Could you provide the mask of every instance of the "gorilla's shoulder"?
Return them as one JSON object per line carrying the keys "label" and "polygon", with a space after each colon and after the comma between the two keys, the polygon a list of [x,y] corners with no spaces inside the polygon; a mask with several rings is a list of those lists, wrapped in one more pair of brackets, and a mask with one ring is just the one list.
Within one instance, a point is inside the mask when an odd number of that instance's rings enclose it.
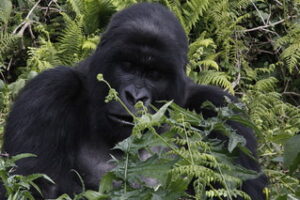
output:
{"label": "gorilla's shoulder", "polygon": [[[5,140],[3,149],[13,155],[25,152],[30,152],[37,155],[41,158],[34,162],[42,162],[38,164],[30,164],[33,166],[42,166],[46,158],[51,159],[52,158],[47,150],[55,147],[61,145],[58,138],[63,137],[67,138],[72,137],[75,132],[79,130],[78,125],[79,118],[82,114],[80,109],[85,108],[83,100],[85,98],[83,94],[83,81],[79,72],[70,67],[57,67],[42,72],[27,83],[20,93],[13,105],[10,114],[7,119],[7,124],[5,130]],[[27,168],[26,162],[21,170],[26,171],[32,168]],[[40,142],[42,138],[47,136],[47,142]],[[29,142],[24,142],[24,138]],[[58,154],[62,152],[55,152]]]}
{"label": "gorilla's shoulder", "polygon": [[84,76],[78,71],[70,67],[59,66],[51,69],[46,70],[38,75],[34,78],[28,82],[28,83],[24,88],[18,98],[21,98],[25,96],[30,96],[31,99],[34,96],[41,98],[46,97],[50,99],[53,98],[58,98],[55,100],[59,101],[59,99],[66,99],[73,98],[79,95],[82,95],[84,82]]}

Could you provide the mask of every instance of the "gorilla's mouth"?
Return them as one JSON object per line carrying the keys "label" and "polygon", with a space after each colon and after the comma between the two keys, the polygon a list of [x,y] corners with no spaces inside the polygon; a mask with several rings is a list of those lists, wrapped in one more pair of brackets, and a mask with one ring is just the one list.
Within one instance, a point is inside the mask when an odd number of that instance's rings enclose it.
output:
{"label": "gorilla's mouth", "polygon": [[134,126],[133,119],[133,117],[129,115],[125,115],[113,114],[108,114],[108,119],[112,121],[122,125],[125,126]]}

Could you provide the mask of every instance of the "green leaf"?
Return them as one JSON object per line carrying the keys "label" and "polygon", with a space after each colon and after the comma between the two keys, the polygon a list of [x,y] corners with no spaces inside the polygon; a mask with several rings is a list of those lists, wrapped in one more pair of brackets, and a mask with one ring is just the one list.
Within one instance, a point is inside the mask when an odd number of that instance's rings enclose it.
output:
{"label": "green leaf", "polygon": [[299,146],[300,142],[300,135],[295,135],[297,136],[294,136],[287,141],[284,147],[284,156],[283,154],[284,160],[284,166],[290,169],[291,173],[295,171],[300,163],[300,150]]}
{"label": "green leaf", "polygon": [[64,194],[60,196],[55,200],[72,200],[72,198],[71,198],[66,194]]}
{"label": "green leaf", "polygon": [[161,121],[161,120],[169,106],[171,105],[173,101],[170,101],[168,102],[161,107],[152,117],[153,121],[157,122]]}
{"label": "green leaf", "polygon": [[24,154],[19,154],[15,156],[12,157],[12,161],[15,162],[21,159],[31,157],[38,157],[36,155],[28,153],[22,153]]}
{"label": "green leaf", "polygon": [[5,87],[5,85],[4,80],[3,82],[0,78],[0,90]]}
{"label": "green leaf", "polygon": [[26,81],[23,79],[21,78],[19,79],[15,82],[12,83],[8,86],[11,91],[12,91],[14,97],[15,96],[19,93],[19,92],[25,85]]}
{"label": "green leaf", "polygon": [[147,161],[136,163],[135,167],[129,168],[128,169],[128,176],[134,177],[135,176],[139,176],[155,178],[155,179],[159,180],[159,183],[166,184],[167,176],[168,173],[177,161],[176,159],[171,161],[160,159],[155,153],[155,155],[146,160]]}
{"label": "green leaf", "polygon": [[48,176],[44,174],[36,173],[37,174],[32,174],[27,176],[26,179],[26,180],[33,181],[39,178],[41,178],[45,179],[51,183],[54,184],[56,183]]}
{"label": "green leaf", "polygon": [[98,192],[89,190],[85,192],[84,191],[83,196],[89,200],[96,200],[109,199],[109,196],[101,194],[101,192]]}
{"label": "green leaf", "polygon": [[240,135],[232,133],[231,133],[229,137],[228,147],[228,151],[231,152],[235,149],[238,144],[241,144],[243,147],[246,143],[246,141],[244,137]]}
{"label": "green leaf", "polygon": [[12,4],[10,0],[1,0],[0,3],[0,21],[4,22],[4,24],[7,24],[9,20],[10,14],[11,16],[12,8]]}
{"label": "green leaf", "polygon": [[112,184],[114,179],[116,178],[114,174],[111,172],[109,172],[105,174],[101,179],[99,190],[100,193],[105,193],[111,191],[113,188],[113,184]]}

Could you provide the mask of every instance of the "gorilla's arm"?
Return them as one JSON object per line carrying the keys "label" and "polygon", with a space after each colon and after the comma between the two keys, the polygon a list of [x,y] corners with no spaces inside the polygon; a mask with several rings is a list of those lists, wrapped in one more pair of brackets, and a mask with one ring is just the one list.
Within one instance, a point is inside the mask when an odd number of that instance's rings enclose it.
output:
{"label": "gorilla's arm", "polygon": [[[237,99],[233,96],[224,91],[220,88],[212,86],[198,85],[193,83],[189,83],[187,88],[186,103],[185,107],[191,110],[194,110],[199,113],[202,113],[205,118],[214,116],[216,114],[210,110],[205,109],[201,108],[201,104],[206,101],[210,101],[217,107],[225,106],[226,104],[224,97],[225,96],[229,97],[233,102],[237,102]],[[263,193],[263,189],[267,184],[267,180],[265,175],[261,175],[261,176],[257,178],[252,180],[248,180],[243,183],[242,189],[252,197],[250,198],[257,200],[261,200],[265,199]],[[256,139],[251,129],[240,124],[236,122],[231,121],[227,123],[239,134],[243,136],[246,140],[246,146],[252,153],[255,158],[256,156],[256,147],[257,149]],[[260,172],[260,167],[257,161],[251,158],[240,151],[236,162],[246,168]],[[221,139],[226,139],[217,133],[212,133],[209,137],[217,137]]]}
{"label": "gorilla's arm", "polygon": [[11,155],[15,155],[21,153],[32,153],[38,156],[38,158],[28,158],[21,160],[17,163],[18,169],[16,173],[20,174],[45,173],[55,180],[58,186],[56,188],[50,187],[45,192],[52,196],[50,193],[55,194],[60,190],[66,192],[75,190],[70,184],[71,172],[68,170],[73,169],[73,162],[75,158],[76,143],[79,139],[81,130],[85,128],[84,115],[83,110],[85,106],[83,96],[83,85],[79,74],[71,68],[63,67],[58,67],[42,73],[29,82],[19,95],[7,120],[6,132],[4,141],[4,150]]}

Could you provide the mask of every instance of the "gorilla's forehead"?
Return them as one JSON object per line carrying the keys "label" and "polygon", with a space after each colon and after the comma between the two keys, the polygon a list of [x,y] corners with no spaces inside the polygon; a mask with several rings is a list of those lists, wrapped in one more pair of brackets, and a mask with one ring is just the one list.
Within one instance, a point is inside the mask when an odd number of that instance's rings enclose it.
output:
{"label": "gorilla's forehead", "polygon": [[128,22],[124,24],[124,27],[134,32],[133,35],[140,35],[144,37],[154,38],[158,38],[162,39],[163,37],[163,41],[173,41],[180,40],[180,35],[175,31],[174,27],[170,26],[170,24],[165,24],[163,25],[157,21],[162,20],[160,19],[155,20],[150,20],[146,18],[139,18],[141,19],[136,19],[132,21],[128,21]]}
{"label": "gorilla's forehead", "polygon": [[170,71],[177,70],[178,62],[178,61],[172,52],[160,49],[158,49],[152,46],[144,45],[132,44],[123,48],[119,48],[114,50],[113,55],[113,60],[119,61],[122,62],[129,62],[134,64],[138,66],[149,67],[153,68],[154,66],[163,70]]}
{"label": "gorilla's forehead", "polygon": [[175,39],[174,41],[169,35],[160,33],[160,34],[152,30],[156,28],[150,30],[146,29],[146,30],[142,27],[138,28],[133,28],[129,30],[124,28],[122,32],[114,41],[110,40],[110,47],[115,50],[115,55],[121,55],[124,57],[133,57],[137,60],[156,60],[170,62],[174,61],[174,63],[178,62],[177,59],[179,56],[184,55],[183,51],[177,43]]}

